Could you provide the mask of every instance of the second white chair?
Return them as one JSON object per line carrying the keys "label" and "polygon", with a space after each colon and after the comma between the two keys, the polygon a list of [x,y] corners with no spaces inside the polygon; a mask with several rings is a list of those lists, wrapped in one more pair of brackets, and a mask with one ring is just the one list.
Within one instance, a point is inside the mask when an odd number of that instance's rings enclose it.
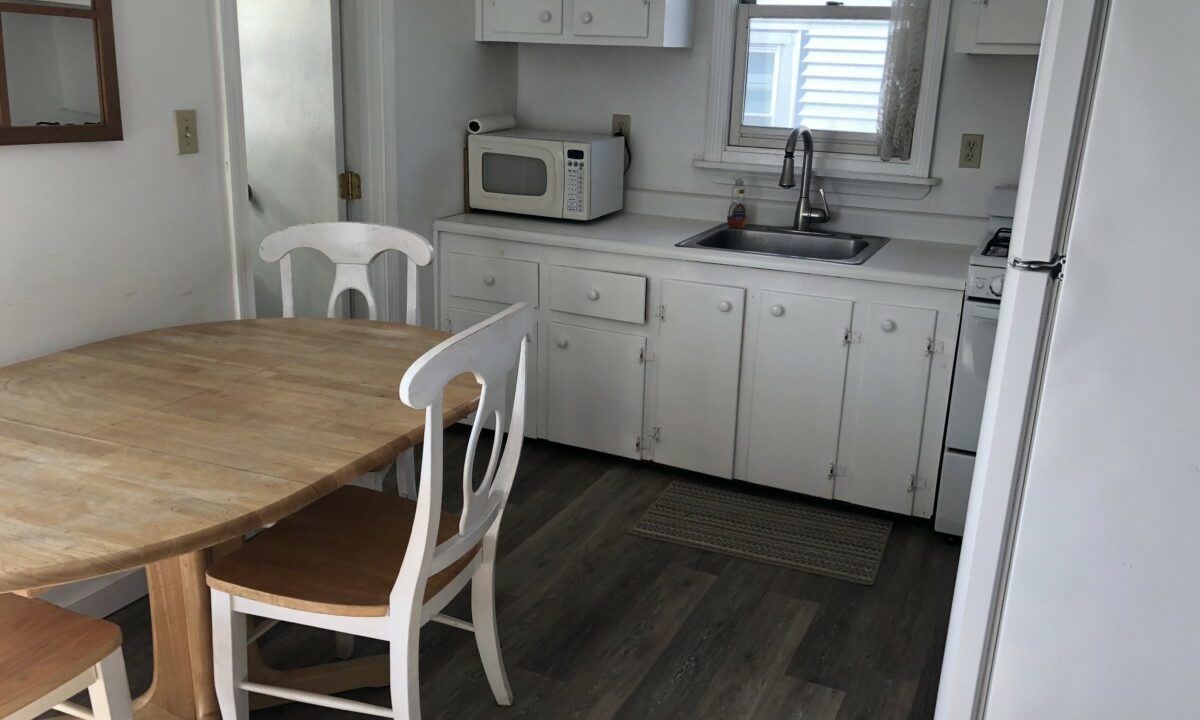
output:
{"label": "second white chair", "polygon": [[[211,567],[207,576],[212,596],[215,679],[224,720],[247,720],[250,692],[321,706],[404,720],[420,719],[418,656],[420,628],[430,620],[473,632],[490,687],[499,705],[511,705],[512,695],[501,656],[495,605],[494,577],[499,529],[518,465],[524,437],[526,370],[533,324],[532,308],[523,302],[449,339],[422,356],[406,371],[399,391],[403,402],[426,413],[420,488],[416,501],[346,486],[287,517]],[[390,641],[391,708],[253,682],[248,676],[246,643],[248,615]],[[463,373],[472,373],[484,387],[467,445],[462,478],[463,506],[461,513],[443,513],[443,398],[445,386]],[[495,418],[495,428],[508,428],[507,436],[497,431],[483,478],[475,483],[474,460],[486,418]],[[444,616],[441,610],[470,583],[471,621]],[[511,421],[507,421],[506,395],[514,367],[517,379]],[[368,542],[346,542],[349,536]]]}
{"label": "second white chair", "polygon": [[[416,268],[429,265],[433,257],[433,245],[423,236],[401,228],[350,222],[330,222],[294,226],[271,234],[260,244],[260,256],[265,262],[279,262],[283,316],[287,318],[295,317],[295,301],[292,266],[292,253],[299,249],[313,249],[325,255],[335,266],[335,276],[326,311],[327,317],[335,318],[338,298],[349,289],[361,293],[367,305],[370,320],[378,320],[378,304],[370,279],[369,266],[376,257],[390,249],[402,253],[408,260],[406,313],[408,324],[417,325],[418,292]],[[416,493],[414,453],[410,450],[401,454],[395,462],[397,483],[400,493],[410,497]],[[375,471],[366,473],[355,481],[357,485],[381,491],[386,474],[392,468],[390,464]]]}

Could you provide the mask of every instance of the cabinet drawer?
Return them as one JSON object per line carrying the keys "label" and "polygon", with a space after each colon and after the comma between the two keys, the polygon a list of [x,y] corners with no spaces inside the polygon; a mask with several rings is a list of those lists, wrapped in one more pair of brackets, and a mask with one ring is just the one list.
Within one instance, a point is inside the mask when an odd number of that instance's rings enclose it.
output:
{"label": "cabinet drawer", "polygon": [[646,308],[647,282],[646,277],[558,266],[550,266],[550,310],[640,324],[646,323]]}
{"label": "cabinet drawer", "polygon": [[538,266],[536,262],[454,253],[447,253],[445,260],[449,294],[453,296],[490,301],[508,304],[527,301],[537,307],[539,298],[538,287]]}

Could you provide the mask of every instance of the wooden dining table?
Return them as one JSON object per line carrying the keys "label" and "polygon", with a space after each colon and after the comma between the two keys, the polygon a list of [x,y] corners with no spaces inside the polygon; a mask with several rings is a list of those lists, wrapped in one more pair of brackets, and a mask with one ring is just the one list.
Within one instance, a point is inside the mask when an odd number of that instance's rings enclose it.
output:
{"label": "wooden dining table", "polygon": [[[423,439],[425,412],[409,408],[398,399],[400,379],[413,361],[447,337],[446,333],[410,326],[358,320],[262,319],[174,327],[106,340],[0,369],[0,592],[30,591],[145,566],[147,573],[153,636],[154,678],[150,690],[134,705],[140,718],[219,718],[213,685],[210,609],[204,573],[215,555],[239,544],[245,534],[276,521],[359,476],[383,466]],[[275,683],[324,693],[387,684],[387,668],[380,658],[363,658],[287,673],[256,662],[251,674]],[[465,375],[447,387],[443,420],[447,426],[469,415],[478,404],[479,386]]]}

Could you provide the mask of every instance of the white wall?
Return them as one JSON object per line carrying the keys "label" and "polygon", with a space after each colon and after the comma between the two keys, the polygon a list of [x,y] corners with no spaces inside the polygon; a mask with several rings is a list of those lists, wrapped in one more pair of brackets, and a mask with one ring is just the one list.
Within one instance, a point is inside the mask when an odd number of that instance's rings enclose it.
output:
{"label": "white wall", "polygon": [[[0,365],[113,336],[151,328],[234,316],[232,266],[223,222],[222,179],[216,132],[216,84],[210,3],[191,0],[117,0],[114,4],[115,33],[125,141],[0,147]],[[198,109],[200,155],[177,156],[172,111],[178,108]]]}
{"label": "white wall", "polygon": [[[692,164],[704,151],[713,14],[710,3],[700,0],[695,48],[679,50],[538,45],[522,45],[519,50],[518,115],[522,125],[608,132],[612,112],[632,114],[631,146],[636,154],[628,181],[628,208],[722,220],[727,209],[732,173],[695,169]],[[989,193],[996,184],[1017,181],[1036,60],[1030,57],[974,57],[946,51],[932,173],[943,181],[921,200],[835,195],[830,198],[843,208],[834,227],[884,234],[977,244],[987,215]],[[771,177],[750,178],[753,222],[789,223],[797,194],[773,189]],[[985,134],[983,168],[976,170],[957,168],[959,137],[966,132]],[[955,0],[955,9],[975,0]]]}
{"label": "white wall", "polygon": [[[475,43],[475,0],[440,0],[436,2],[398,3],[396,10],[397,25],[395,39],[398,122],[399,216],[401,225],[432,238],[433,220],[463,211],[463,159],[466,121],[481,114],[515,112],[517,94],[517,47],[507,43]],[[420,278],[422,308],[433,307],[433,268],[424,268]]]}

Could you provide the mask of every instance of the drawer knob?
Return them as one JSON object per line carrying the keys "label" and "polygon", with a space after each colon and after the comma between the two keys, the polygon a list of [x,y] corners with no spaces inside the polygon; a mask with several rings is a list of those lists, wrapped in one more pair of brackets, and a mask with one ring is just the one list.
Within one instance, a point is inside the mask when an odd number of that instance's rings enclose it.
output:
{"label": "drawer knob", "polygon": [[561,337],[556,340],[556,346],[560,348],[567,348],[569,344],[568,340],[564,337]]}
{"label": "drawer knob", "polygon": [[486,286],[493,286],[496,281],[494,276],[490,274],[484,275],[483,281]]}
{"label": "drawer knob", "polygon": [[881,330],[886,333],[890,333],[894,332],[897,328],[897,324],[895,320],[891,319],[885,319],[881,324]]}
{"label": "drawer knob", "polygon": [[719,303],[718,308],[722,313],[727,313],[731,311],[733,306],[731,302],[727,300],[724,300]]}
{"label": "drawer knob", "polygon": [[785,308],[780,305],[775,305],[770,308],[770,312],[772,316],[777,317],[782,317],[785,313]]}
{"label": "drawer knob", "polygon": [[598,301],[600,297],[600,293],[595,289],[591,289],[587,294],[588,299],[592,301]]}
{"label": "drawer knob", "polygon": [[583,12],[580,18],[583,24],[589,24],[593,21],[593,17],[592,13],[588,12]]}
{"label": "drawer knob", "polygon": [[544,23],[550,22],[553,16],[549,10],[543,10],[540,15],[540,20]]}

